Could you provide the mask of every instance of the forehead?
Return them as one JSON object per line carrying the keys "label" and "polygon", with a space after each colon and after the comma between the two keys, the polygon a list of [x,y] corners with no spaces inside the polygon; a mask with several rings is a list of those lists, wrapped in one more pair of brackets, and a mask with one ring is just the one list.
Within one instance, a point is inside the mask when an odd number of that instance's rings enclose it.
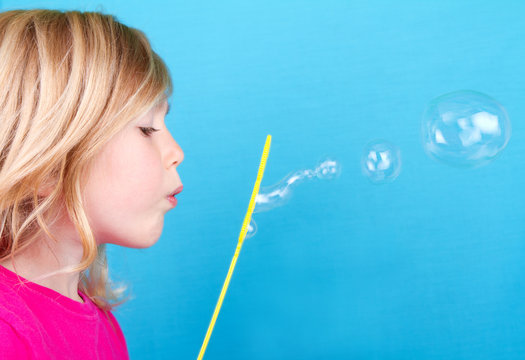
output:
{"label": "forehead", "polygon": [[160,114],[165,115],[169,112],[170,106],[167,99],[164,99],[160,101],[153,107],[153,112],[156,113],[162,113]]}
{"label": "forehead", "polygon": [[141,115],[137,116],[134,122],[152,121],[157,118],[162,117],[163,117],[168,113],[169,109],[169,105],[166,99],[154,105],[146,112]]}

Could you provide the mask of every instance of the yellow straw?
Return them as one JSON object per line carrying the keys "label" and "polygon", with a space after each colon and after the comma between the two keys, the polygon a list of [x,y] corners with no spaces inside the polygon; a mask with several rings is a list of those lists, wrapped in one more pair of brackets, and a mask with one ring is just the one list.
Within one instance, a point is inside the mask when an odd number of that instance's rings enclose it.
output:
{"label": "yellow straw", "polygon": [[247,228],[251,218],[255,205],[255,200],[258,193],[264,172],[266,163],[269,153],[271,141],[271,135],[267,135],[266,141],[260,163],[257,177],[249,204],[248,209],[243,222],[236,250],[231,262],[229,270],[224,283],[210,323],[203,343],[197,359],[202,360],[217,318],[233,272],[245,237],[247,232]]}

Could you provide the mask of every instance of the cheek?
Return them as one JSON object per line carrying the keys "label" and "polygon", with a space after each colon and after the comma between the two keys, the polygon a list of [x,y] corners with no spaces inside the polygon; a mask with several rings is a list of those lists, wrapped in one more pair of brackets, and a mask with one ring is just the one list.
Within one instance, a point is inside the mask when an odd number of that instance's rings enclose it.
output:
{"label": "cheek", "polygon": [[94,191],[98,191],[100,196],[97,196],[101,202],[105,202],[111,206],[125,207],[128,209],[132,209],[145,203],[150,199],[155,198],[161,195],[162,167],[160,163],[160,158],[155,149],[151,146],[140,146],[140,142],[134,146],[126,146],[116,143],[106,149],[102,154],[95,170],[96,184]]}
{"label": "cheek", "polygon": [[111,181],[111,187],[120,193],[124,196],[133,198],[142,194],[150,195],[155,193],[159,186],[161,178],[159,159],[154,152],[150,150],[140,152],[136,151],[130,151],[125,157],[121,156],[110,164],[111,172],[108,177]]}

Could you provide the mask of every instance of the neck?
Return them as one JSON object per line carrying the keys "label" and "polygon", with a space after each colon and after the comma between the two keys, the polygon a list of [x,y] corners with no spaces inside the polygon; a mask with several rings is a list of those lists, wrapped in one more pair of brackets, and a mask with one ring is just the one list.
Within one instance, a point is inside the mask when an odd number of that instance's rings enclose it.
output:
{"label": "neck", "polygon": [[83,253],[83,247],[74,230],[71,226],[61,226],[55,223],[49,228],[58,241],[45,237],[39,238],[24,251],[16,255],[13,259],[9,258],[0,262],[1,265],[14,272],[20,276],[28,280],[51,289],[76,301],[83,302],[82,298],[78,295],[79,276],[79,272],[60,272],[61,270],[78,266],[81,261]]}

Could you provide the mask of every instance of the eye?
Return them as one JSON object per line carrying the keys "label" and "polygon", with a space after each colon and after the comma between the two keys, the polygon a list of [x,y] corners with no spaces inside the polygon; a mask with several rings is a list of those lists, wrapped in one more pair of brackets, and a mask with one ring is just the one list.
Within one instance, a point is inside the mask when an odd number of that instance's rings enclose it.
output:
{"label": "eye", "polygon": [[148,137],[154,132],[159,131],[159,129],[156,129],[152,127],[140,127],[140,129],[142,132],[144,136]]}

